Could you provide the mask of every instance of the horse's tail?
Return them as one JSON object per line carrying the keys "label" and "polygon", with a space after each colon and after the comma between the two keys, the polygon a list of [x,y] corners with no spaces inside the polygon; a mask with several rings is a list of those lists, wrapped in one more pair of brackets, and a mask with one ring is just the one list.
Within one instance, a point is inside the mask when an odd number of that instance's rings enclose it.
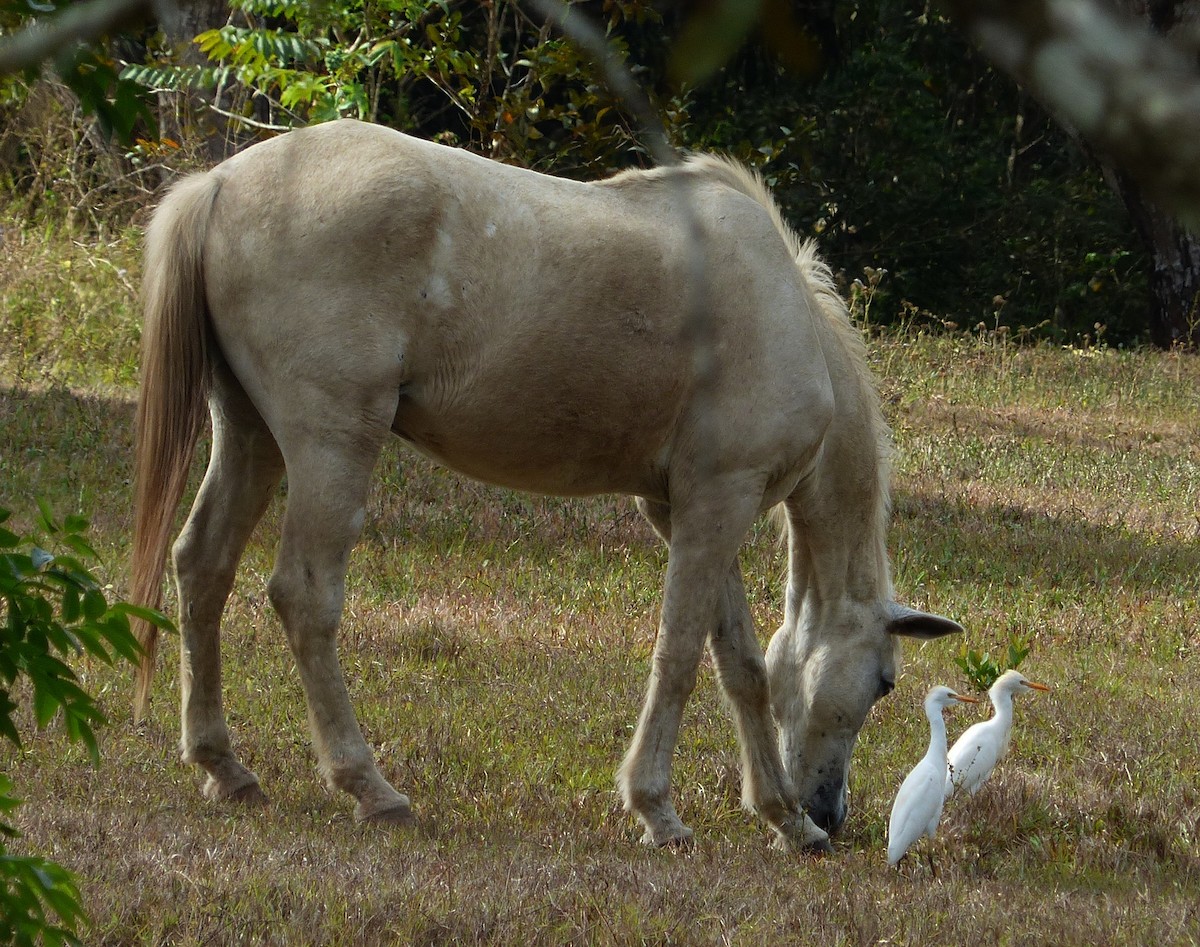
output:
{"label": "horse's tail", "polygon": [[[189,177],[173,188],[156,212],[146,234],[140,393],[137,407],[134,471],[134,534],[130,573],[130,596],[134,603],[157,609],[162,604],[162,581],[175,513],[185,491],[191,461],[204,426],[211,371],[212,344],[203,279],[203,250],[211,211],[221,180],[211,173]],[[134,707],[135,717],[140,719],[148,707],[159,628],[138,618],[133,627],[143,650],[137,675]]]}

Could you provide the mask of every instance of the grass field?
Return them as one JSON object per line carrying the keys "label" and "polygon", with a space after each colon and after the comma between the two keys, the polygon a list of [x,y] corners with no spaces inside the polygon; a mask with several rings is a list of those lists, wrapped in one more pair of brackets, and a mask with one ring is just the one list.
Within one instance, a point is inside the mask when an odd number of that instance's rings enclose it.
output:
{"label": "grass field", "polygon": [[[646,850],[617,800],[612,777],[633,729],[649,665],[664,555],[625,499],[535,499],[472,484],[394,447],[382,459],[363,540],[353,557],[341,652],[361,722],[386,774],[415,801],[422,823],[414,832],[355,825],[350,800],[328,792],[316,778],[298,679],[265,590],[282,502],[274,504],[248,552],[227,614],[225,703],[240,751],[273,800],[265,811],[206,804],[197,773],[178,763],[175,642],[165,643],[149,722],[130,724],[130,673],[84,664],[80,672],[112,720],[101,732],[101,767],[54,730],[28,736],[25,751],[0,750],[0,766],[27,801],[12,817],[24,835],[15,849],[54,857],[78,873],[92,922],[87,944],[1105,944],[1200,943],[1200,760],[1195,663],[1200,656],[1200,361],[1187,355],[1015,345],[1001,335],[914,331],[876,335],[870,348],[898,445],[892,551],[901,600],[960,619],[967,638],[910,646],[898,689],[872,712],[855,753],[851,815],[831,857],[809,860],[770,850],[765,830],[741,810],[734,733],[707,668],[689,707],[675,769],[677,805],[699,841],[692,852]],[[120,593],[130,530],[130,444],[137,329],[133,240],[102,246],[10,231],[0,250],[0,497],[27,523],[38,494],[62,513],[89,513],[105,579]],[[1031,645],[1021,669],[1054,691],[1019,703],[1013,751],[981,795],[950,804],[933,852],[937,873],[915,858],[888,870],[883,845],[891,797],[929,738],[919,701],[932,683],[969,686],[953,660],[961,644],[999,654],[1015,636]],[[744,550],[747,586],[764,641],[779,619],[783,561],[764,523]],[[951,738],[983,713],[966,706],[952,713]]]}

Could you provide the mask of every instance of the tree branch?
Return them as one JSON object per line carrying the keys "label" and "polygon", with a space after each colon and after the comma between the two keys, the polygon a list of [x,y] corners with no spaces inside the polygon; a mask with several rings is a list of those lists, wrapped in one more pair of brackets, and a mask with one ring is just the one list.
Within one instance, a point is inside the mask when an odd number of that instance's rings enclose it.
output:
{"label": "tree branch", "polygon": [[160,5],[153,0],[92,0],[92,2],[73,4],[54,16],[34,23],[0,42],[0,75],[17,72],[36,66],[42,62],[79,43],[92,42],[102,36],[134,23],[143,18],[151,9]]}
{"label": "tree branch", "polygon": [[[691,178],[679,173],[668,178],[676,196],[676,211],[687,241],[687,275],[682,339],[691,345],[697,424],[696,443],[703,445],[711,443],[707,425],[712,424],[709,402],[716,388],[718,368],[715,351],[715,322],[709,308],[706,239],[696,206]],[[548,20],[557,24],[567,39],[589,55],[612,93],[639,127],[650,155],[659,166],[679,167],[684,159],[673,143],[659,113],[604,34],[596,25],[578,13],[567,0],[532,0],[533,4]],[[702,466],[712,461],[708,453],[702,453],[698,461]]]}
{"label": "tree branch", "polygon": [[1139,181],[1147,192],[1193,227],[1200,226],[1200,72],[1181,48],[1133,19],[1093,0],[944,0],[951,16],[995,63],[1028,88],[1063,122]]}

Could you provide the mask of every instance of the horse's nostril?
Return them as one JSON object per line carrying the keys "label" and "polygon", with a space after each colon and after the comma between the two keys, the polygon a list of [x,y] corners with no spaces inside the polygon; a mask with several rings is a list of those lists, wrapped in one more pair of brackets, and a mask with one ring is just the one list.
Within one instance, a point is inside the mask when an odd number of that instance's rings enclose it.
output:
{"label": "horse's nostril", "polygon": [[845,796],[840,786],[823,786],[818,792],[807,808],[808,815],[818,827],[832,835],[840,829],[846,820],[848,808]]}
{"label": "horse's nostril", "polygon": [[832,835],[839,831],[845,822],[846,812],[845,807],[825,808],[810,810],[809,814],[815,824],[823,830]]}

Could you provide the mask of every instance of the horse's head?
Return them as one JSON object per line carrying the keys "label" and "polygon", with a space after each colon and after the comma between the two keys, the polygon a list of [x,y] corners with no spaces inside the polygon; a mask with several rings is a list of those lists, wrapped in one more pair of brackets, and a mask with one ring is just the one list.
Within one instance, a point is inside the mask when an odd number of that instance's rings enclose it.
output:
{"label": "horse's head", "polygon": [[850,758],[860,730],[872,705],[894,688],[899,655],[897,635],[927,639],[964,631],[961,626],[947,618],[908,609],[890,602],[867,606],[842,604],[837,609],[807,608],[798,622],[787,622],[773,638],[767,654],[772,710],[777,724],[782,760],[803,805],[816,825],[832,833],[839,829],[847,816],[847,792]]}

